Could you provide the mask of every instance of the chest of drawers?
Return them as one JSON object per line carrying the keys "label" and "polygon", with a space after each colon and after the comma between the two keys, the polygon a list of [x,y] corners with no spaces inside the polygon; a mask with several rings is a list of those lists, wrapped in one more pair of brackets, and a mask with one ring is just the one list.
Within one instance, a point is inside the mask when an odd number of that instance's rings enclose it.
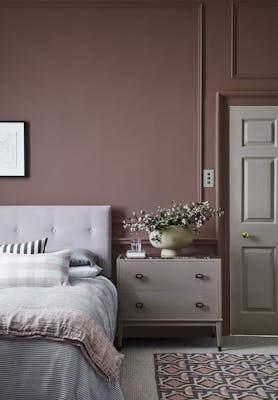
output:
{"label": "chest of drawers", "polygon": [[221,262],[219,258],[182,257],[173,259],[150,258],[140,259],[128,259],[124,256],[119,256],[117,263],[117,283],[119,298],[118,336],[119,346],[121,346],[125,326],[131,325],[152,326],[157,325],[184,326],[188,325],[195,326],[201,325],[206,326],[216,326],[217,346],[221,350],[221,327],[222,323],[221,302]]}

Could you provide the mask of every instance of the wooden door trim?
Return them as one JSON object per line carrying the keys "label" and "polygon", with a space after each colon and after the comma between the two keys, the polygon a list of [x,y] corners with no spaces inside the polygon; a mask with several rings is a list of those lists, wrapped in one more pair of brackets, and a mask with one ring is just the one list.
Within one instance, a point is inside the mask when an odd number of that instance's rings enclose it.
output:
{"label": "wooden door trim", "polygon": [[[230,195],[229,190],[229,171],[230,167],[229,152],[229,105],[245,105],[239,103],[250,100],[252,106],[256,102],[259,103],[255,105],[278,105],[278,91],[244,91],[220,91],[216,93],[216,137],[215,168],[216,174],[215,178],[216,186],[216,207],[222,207],[225,211],[225,216],[220,220],[218,219],[216,223],[216,229],[217,247],[218,253],[222,259],[222,286],[224,303],[223,304],[223,317],[224,321],[223,328],[223,333],[226,335],[230,334],[230,224],[229,215],[230,205],[229,199]],[[276,104],[270,104],[275,98]]]}

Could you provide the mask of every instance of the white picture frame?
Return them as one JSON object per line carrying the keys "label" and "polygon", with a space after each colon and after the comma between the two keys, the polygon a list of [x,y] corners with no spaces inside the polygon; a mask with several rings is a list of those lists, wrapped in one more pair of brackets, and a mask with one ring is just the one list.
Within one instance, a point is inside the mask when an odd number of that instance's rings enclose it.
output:
{"label": "white picture frame", "polygon": [[0,124],[0,176],[4,177],[5,176],[25,176],[25,123],[20,121],[16,122],[1,121]]}

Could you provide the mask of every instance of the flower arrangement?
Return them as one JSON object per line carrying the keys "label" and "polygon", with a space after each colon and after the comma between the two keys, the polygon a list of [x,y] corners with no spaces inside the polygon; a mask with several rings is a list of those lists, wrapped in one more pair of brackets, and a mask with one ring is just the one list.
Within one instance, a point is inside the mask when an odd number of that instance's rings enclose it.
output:
{"label": "flower arrangement", "polygon": [[147,212],[141,210],[139,214],[133,213],[131,217],[123,221],[123,227],[130,230],[130,232],[137,232],[141,230],[145,230],[149,233],[155,231],[162,232],[170,226],[177,226],[185,228],[191,228],[193,231],[198,233],[200,228],[211,218],[217,216],[221,217],[224,213],[221,209],[215,209],[211,207],[208,201],[188,204],[178,204],[172,201],[172,206],[168,208],[157,207],[157,213]]}

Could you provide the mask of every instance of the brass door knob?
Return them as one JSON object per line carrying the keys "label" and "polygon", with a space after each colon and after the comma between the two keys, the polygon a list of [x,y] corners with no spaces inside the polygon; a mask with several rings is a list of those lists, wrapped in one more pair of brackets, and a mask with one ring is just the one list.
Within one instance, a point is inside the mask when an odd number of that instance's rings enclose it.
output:
{"label": "brass door knob", "polygon": [[250,236],[249,232],[245,231],[243,232],[242,233],[242,237],[245,238],[249,238]]}

